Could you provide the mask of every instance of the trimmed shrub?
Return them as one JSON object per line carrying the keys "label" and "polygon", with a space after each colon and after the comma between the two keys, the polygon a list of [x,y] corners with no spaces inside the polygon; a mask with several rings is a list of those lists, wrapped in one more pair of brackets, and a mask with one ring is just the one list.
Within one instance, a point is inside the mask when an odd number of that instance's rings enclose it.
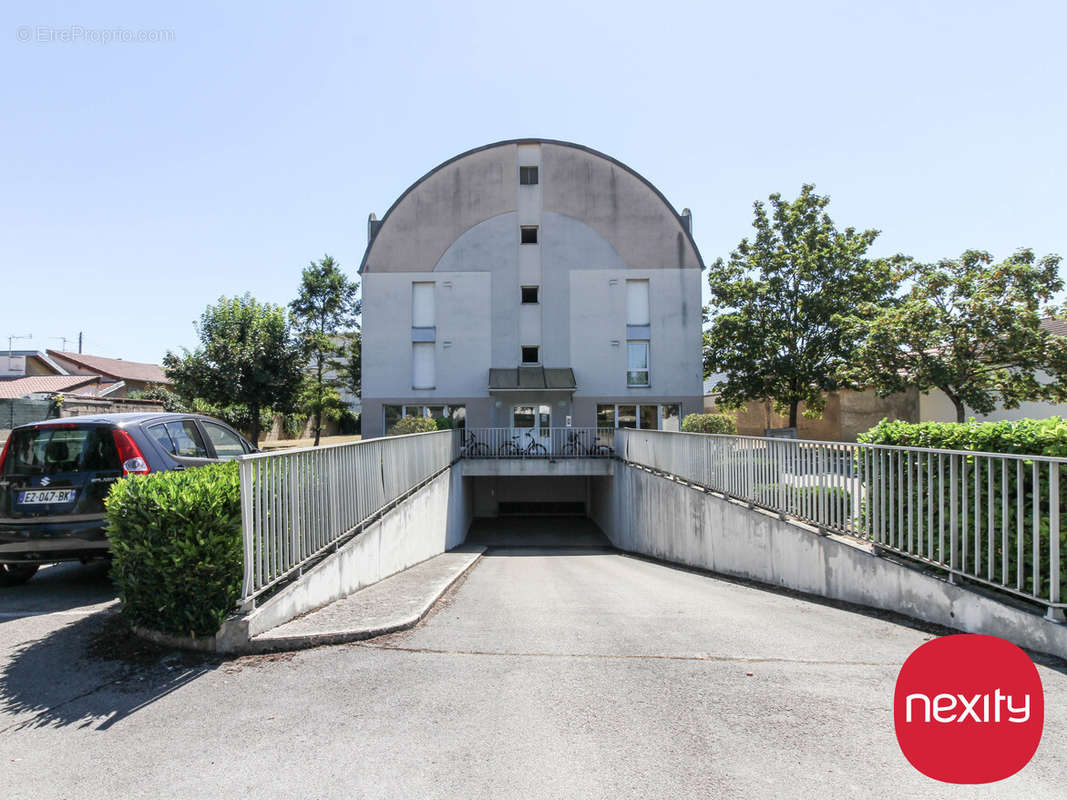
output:
{"label": "trimmed shrub", "polygon": [[681,431],[686,432],[713,434],[737,434],[736,420],[730,414],[706,414],[689,414],[682,420]]}
{"label": "trimmed shrub", "polygon": [[[959,504],[960,542],[957,563],[976,573],[1045,597],[1051,588],[1047,559],[1050,548],[1051,522],[1049,503],[1050,486],[1047,468],[1039,467],[1035,478],[1032,461],[1002,465],[998,459],[978,456],[959,457],[955,488],[943,455],[886,451],[868,472],[867,460],[857,456],[857,470],[862,480],[875,488],[876,500],[898,515],[898,527],[916,533],[916,553],[929,552],[942,543],[941,530],[951,530],[949,499],[954,488]],[[912,423],[884,421],[856,438],[861,443],[932,449],[1062,457],[1067,456],[1067,420],[1056,418],[976,423]],[[1039,583],[1034,586],[1033,535],[1035,514],[1038,528],[1038,550],[1043,560]],[[1067,479],[1059,481],[1059,508],[1067,509]],[[1067,552],[1067,526],[1059,525],[1060,552]],[[1061,596],[1067,597],[1067,575],[1061,575]],[[1004,570],[1003,556],[1008,555],[1008,570]],[[947,544],[945,553],[935,552],[948,561]],[[1015,504],[1021,493],[1023,506]],[[1023,560],[1016,562],[1020,547]],[[910,539],[898,534],[901,543]]]}
{"label": "trimmed shrub", "polygon": [[996,422],[943,423],[929,422],[916,424],[897,421],[882,420],[878,425],[857,437],[857,441],[865,443],[914,447],[1067,457],[1067,421],[1058,416],[1040,420],[1030,419]]}
{"label": "trimmed shrub", "polygon": [[393,427],[388,430],[388,435],[402,435],[418,433],[432,432],[438,429],[435,421],[431,418],[409,416],[401,418]]}
{"label": "trimmed shrub", "polygon": [[243,569],[239,475],[236,461],[180,471],[169,471],[125,478],[114,485],[106,501],[109,537],[114,558],[111,574],[121,598],[123,613],[136,625],[171,634],[187,636],[209,636],[215,634],[240,597]]}

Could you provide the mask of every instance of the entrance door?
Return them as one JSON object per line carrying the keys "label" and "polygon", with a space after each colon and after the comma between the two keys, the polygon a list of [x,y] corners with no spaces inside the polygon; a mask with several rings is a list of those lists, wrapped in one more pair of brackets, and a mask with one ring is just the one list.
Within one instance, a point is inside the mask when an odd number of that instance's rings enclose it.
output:
{"label": "entrance door", "polygon": [[[512,427],[513,441],[525,453],[533,436],[533,441],[545,448],[546,453],[551,453],[551,408],[547,405],[521,405],[513,407],[512,415]],[[536,455],[545,455],[537,449]]]}

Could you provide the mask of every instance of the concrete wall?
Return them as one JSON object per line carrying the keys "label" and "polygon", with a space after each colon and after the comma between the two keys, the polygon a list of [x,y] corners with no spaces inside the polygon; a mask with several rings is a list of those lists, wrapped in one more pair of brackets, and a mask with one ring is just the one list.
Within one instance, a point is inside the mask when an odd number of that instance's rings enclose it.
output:
{"label": "concrete wall", "polygon": [[463,478],[461,471],[453,467],[444,472],[343,546],[339,551],[311,569],[299,580],[284,589],[244,617],[227,621],[218,638],[222,648],[226,642],[241,641],[324,605],[461,544],[465,538],[473,516],[473,495],[469,478]]}
{"label": "concrete wall", "polygon": [[996,635],[1035,650],[1067,658],[1067,626],[950,583],[941,578],[873,555],[859,546],[837,538],[822,536],[811,529],[617,461],[615,479],[591,478],[590,515],[618,548],[690,566],[894,612],[964,631]]}
{"label": "concrete wall", "polygon": [[[798,420],[798,436],[803,439],[814,440],[854,442],[857,436],[873,427],[884,418],[914,422],[919,422],[919,392],[913,388],[886,398],[879,398],[873,390],[856,391],[842,390],[827,393],[825,410],[819,419],[808,419],[801,416]],[[773,412],[773,403],[748,403],[743,410],[726,412],[734,416],[740,435],[762,436],[766,428],[779,428],[788,426],[788,417]],[[705,398],[705,410],[713,413],[717,412],[714,396]],[[802,404],[800,408],[801,415],[806,407]]]}
{"label": "concrete wall", "polygon": [[[995,410],[989,414],[981,414],[968,407],[965,412],[965,418],[969,419],[973,416],[978,422],[991,421],[1009,421],[1023,419],[1042,419],[1054,416],[1067,418],[1067,404],[1061,404],[1045,402],[1024,402],[1016,409],[1005,409],[1000,403]],[[938,389],[920,395],[920,421],[956,422],[955,407],[946,395]],[[1048,376],[1043,373],[1039,373],[1039,380],[1046,383]]]}

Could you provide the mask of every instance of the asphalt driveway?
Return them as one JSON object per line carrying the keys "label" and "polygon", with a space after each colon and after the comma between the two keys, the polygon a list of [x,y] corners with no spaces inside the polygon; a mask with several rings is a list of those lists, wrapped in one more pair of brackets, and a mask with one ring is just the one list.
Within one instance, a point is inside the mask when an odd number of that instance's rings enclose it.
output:
{"label": "asphalt driveway", "polygon": [[1067,769],[1067,677],[1061,665],[1039,666],[1046,693],[1046,728],[1034,762],[1010,780],[984,788],[938,785],[912,770],[895,746],[890,702],[896,673],[906,656],[933,633],[882,618],[593,548],[494,548],[419,628],[383,639],[286,655],[221,660],[156,650],[131,642],[117,622],[106,579],[70,567],[72,584],[41,574],[21,590],[0,590],[0,759],[4,798],[224,797],[541,798],[766,797],[1063,798]]}

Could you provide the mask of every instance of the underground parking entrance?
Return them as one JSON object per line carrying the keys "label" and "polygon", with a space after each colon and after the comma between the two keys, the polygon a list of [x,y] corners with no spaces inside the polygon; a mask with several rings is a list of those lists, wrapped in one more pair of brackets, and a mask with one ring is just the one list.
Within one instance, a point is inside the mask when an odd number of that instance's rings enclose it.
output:
{"label": "underground parking entrance", "polygon": [[593,476],[478,476],[469,479],[473,498],[473,519],[466,537],[468,543],[494,548],[554,548],[613,549],[605,534],[590,516],[597,481],[607,479]]}

